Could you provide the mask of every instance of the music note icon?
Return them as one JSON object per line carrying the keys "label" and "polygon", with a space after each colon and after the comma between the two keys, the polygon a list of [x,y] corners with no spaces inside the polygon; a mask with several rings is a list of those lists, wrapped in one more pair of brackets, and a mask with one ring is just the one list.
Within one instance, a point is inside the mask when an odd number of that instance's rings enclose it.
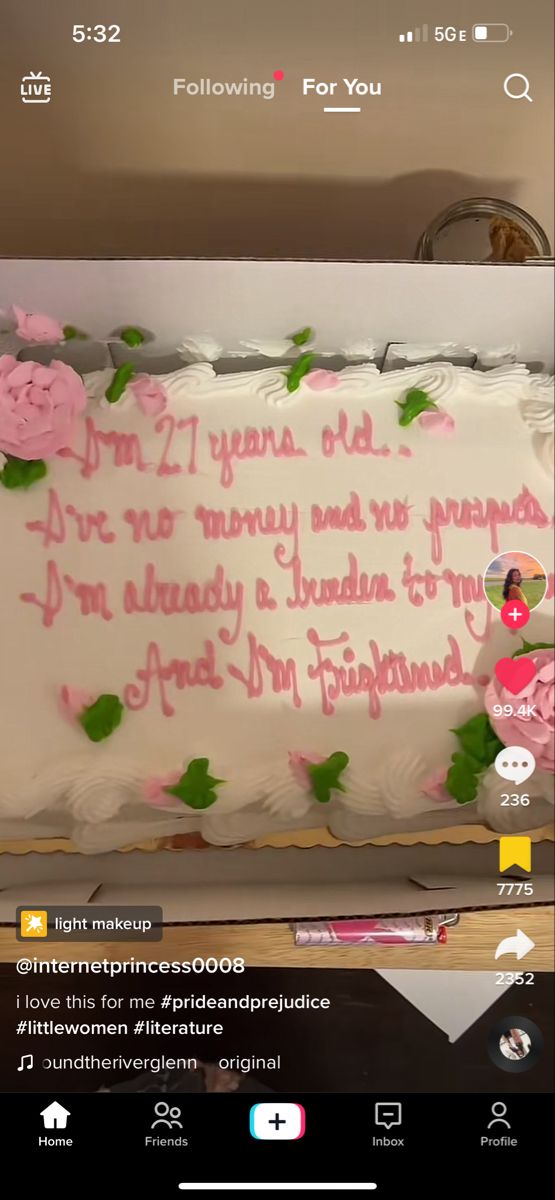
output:
{"label": "music note icon", "polygon": [[33,1069],[33,1054],[26,1054],[22,1056],[21,1055],[20,1064],[17,1068],[18,1072],[27,1069]]}

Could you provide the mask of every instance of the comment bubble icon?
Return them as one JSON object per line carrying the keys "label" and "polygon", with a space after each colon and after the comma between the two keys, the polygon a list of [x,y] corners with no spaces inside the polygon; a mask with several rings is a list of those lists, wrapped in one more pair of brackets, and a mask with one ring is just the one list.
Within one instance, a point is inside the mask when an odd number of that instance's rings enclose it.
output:
{"label": "comment bubble icon", "polygon": [[402,1106],[400,1102],[387,1102],[383,1101],[375,1103],[375,1125],[384,1127],[388,1130],[394,1127],[402,1126]]}
{"label": "comment bubble icon", "polygon": [[515,784],[519,785],[531,777],[535,769],[535,759],[531,752],[519,746],[508,746],[498,753],[495,760],[495,770],[500,777]]}

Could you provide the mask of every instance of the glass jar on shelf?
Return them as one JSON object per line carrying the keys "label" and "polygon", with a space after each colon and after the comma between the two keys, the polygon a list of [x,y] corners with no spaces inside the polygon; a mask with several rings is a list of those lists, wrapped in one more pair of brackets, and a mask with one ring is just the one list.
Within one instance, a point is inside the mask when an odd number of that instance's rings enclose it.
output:
{"label": "glass jar on shelf", "polygon": [[434,219],[420,237],[416,251],[416,258],[421,261],[458,262],[509,262],[544,261],[551,258],[551,248],[546,233],[536,220],[524,210],[509,202],[491,198],[468,198],[451,205]]}

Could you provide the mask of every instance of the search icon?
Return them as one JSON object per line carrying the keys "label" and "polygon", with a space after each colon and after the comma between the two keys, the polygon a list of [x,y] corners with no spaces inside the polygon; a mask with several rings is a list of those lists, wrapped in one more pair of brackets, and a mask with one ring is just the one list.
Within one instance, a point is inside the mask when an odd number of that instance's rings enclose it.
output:
{"label": "search icon", "polygon": [[[529,93],[530,86],[528,78],[524,75],[519,73],[515,73],[508,76],[505,80],[503,85],[505,93],[509,98],[519,100],[525,98],[531,103],[533,102],[532,98]],[[523,87],[517,82],[518,90],[510,86],[513,81],[521,81]]]}

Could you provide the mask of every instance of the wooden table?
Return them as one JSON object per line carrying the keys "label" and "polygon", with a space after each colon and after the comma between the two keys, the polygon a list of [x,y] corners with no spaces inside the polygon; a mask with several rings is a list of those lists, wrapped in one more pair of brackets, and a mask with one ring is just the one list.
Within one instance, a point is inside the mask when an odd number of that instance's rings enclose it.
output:
{"label": "wooden table", "polygon": [[[87,960],[100,959],[127,960],[132,956],[154,960],[189,960],[196,955],[241,956],[250,967],[400,968],[461,970],[554,971],[554,908],[549,906],[462,914],[459,925],[449,930],[447,944],[397,947],[295,948],[288,924],[243,925],[172,926],[165,929],[162,941],[155,943],[45,943],[40,940],[21,942],[16,940],[14,927],[0,926],[0,961],[12,963],[26,956],[42,959]],[[520,963],[512,954],[496,961],[494,957],[496,947],[503,938],[514,935],[520,927],[537,945]],[[31,983],[32,975],[23,976]]]}

